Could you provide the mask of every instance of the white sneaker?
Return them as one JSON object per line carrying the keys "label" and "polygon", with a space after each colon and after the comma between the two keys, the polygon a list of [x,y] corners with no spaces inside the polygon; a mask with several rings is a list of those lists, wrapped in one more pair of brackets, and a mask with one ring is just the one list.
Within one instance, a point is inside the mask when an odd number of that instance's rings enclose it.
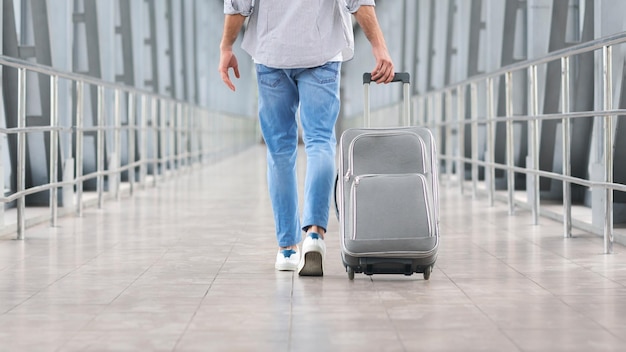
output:
{"label": "white sneaker", "polygon": [[284,250],[279,250],[276,257],[275,268],[280,271],[293,271],[297,270],[300,259],[300,255],[298,251],[291,249],[286,249]]}
{"label": "white sneaker", "polygon": [[324,241],[318,233],[309,233],[303,242],[302,247],[303,256],[298,267],[298,272],[300,276],[323,276],[323,270],[326,247]]}

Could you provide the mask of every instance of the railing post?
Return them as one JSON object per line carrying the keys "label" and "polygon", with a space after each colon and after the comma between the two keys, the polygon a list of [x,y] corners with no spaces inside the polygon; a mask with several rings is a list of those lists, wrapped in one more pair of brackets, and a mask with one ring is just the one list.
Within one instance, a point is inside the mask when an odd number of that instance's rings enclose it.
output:
{"label": "railing post", "polygon": [[[191,156],[193,163],[200,163],[199,135],[198,131],[200,130],[199,121],[200,112],[198,107],[192,107],[190,113],[190,135],[191,140],[190,144]],[[246,131],[246,135],[248,135],[249,131]]]}
{"label": "railing post", "polygon": [[424,126],[426,125],[425,120],[424,111],[426,107],[425,105],[424,98],[420,97],[419,96],[416,100],[416,106],[415,110],[417,111],[417,124],[420,126]]}
{"label": "railing post", "polygon": [[168,121],[169,127],[168,131],[169,131],[168,143],[169,151],[168,161],[170,173],[175,175],[177,166],[176,163],[176,149],[175,145],[176,137],[176,105],[177,105],[174,101],[170,101],[169,108],[169,117]]}
{"label": "railing post", "polygon": [[[17,160],[18,165],[17,170],[17,180],[16,184],[18,193],[25,191],[25,167],[26,163],[25,159],[26,153],[26,132],[22,130],[17,133],[17,147],[18,151]],[[18,68],[18,106],[17,127],[21,129],[26,127],[26,68]],[[17,240],[24,240],[25,226],[25,195],[21,195],[17,200]]]}
{"label": "railing post", "polygon": [[[433,109],[434,113],[433,118],[434,116],[435,135],[438,142],[438,147],[437,145],[438,153],[438,158],[440,162],[443,161],[445,144],[444,131],[442,111],[443,109],[442,103],[443,104],[442,100],[445,97],[442,97],[443,93],[434,93],[434,104]],[[448,172],[445,169],[445,173],[440,173],[440,177],[441,177]],[[448,164],[446,160],[446,169],[448,168]]]}
{"label": "railing post", "polygon": [[[188,165],[187,162],[187,149],[186,145],[187,139],[187,107],[181,104],[180,107],[180,123],[178,127],[179,129],[179,134],[180,138],[178,143],[179,149],[180,166],[181,166],[180,170],[182,171],[186,169]],[[238,130],[241,135],[241,129],[238,129]]]}
{"label": "railing post", "polygon": [[202,160],[201,139],[202,133],[201,135],[202,127],[201,123],[202,117],[202,113],[198,107],[194,107],[191,116],[192,122],[191,129],[192,135],[192,141],[193,155],[195,155],[195,163],[200,164]]}
{"label": "railing post", "polygon": [[[188,161],[188,165],[191,166],[194,164],[194,138],[195,134],[194,125],[195,107],[191,106],[188,106],[187,115],[187,139]],[[244,133],[242,140],[246,140],[245,139],[246,131],[243,127],[242,129]]]}
{"label": "railing post", "polygon": [[[529,121],[529,148],[530,160],[528,160],[528,168],[533,171],[538,171],[539,167],[539,121],[537,118],[539,114],[537,71],[537,66],[532,64],[529,68],[530,98],[529,96],[531,118]],[[529,177],[530,184],[527,188],[529,201],[531,202],[531,210],[534,225],[538,225],[539,223],[540,200],[539,183],[539,175],[535,173]]]}
{"label": "railing post", "polygon": [[207,153],[205,145],[205,141],[204,137],[205,135],[208,116],[205,116],[206,113],[199,108],[198,114],[196,115],[196,119],[198,126],[197,132],[199,155],[199,163],[202,164],[207,161]]}
{"label": "railing post", "polygon": [[213,160],[217,160],[219,156],[219,150],[216,144],[222,134],[217,133],[219,126],[220,119],[215,113],[211,112],[208,117],[209,121],[207,133],[205,137],[208,142],[209,142],[209,146],[210,154]]}
{"label": "railing post", "polygon": [[139,168],[139,183],[142,190],[145,186],[147,170],[147,164],[148,160],[147,155],[147,119],[148,115],[147,111],[148,107],[147,100],[147,96],[144,94],[142,94],[141,99],[141,119],[139,132],[140,134],[140,150],[139,161],[140,159]]}
{"label": "railing post", "polygon": [[175,125],[176,137],[176,147],[177,145],[176,151],[178,170],[177,168],[177,173],[180,173],[183,169],[183,160],[184,156],[182,138],[183,140],[183,126],[182,122],[183,118],[183,107],[181,103],[176,103],[176,121]]}
{"label": "railing post", "polygon": [[478,176],[478,120],[478,97],[477,84],[473,81],[470,86],[471,102],[471,120],[472,118],[471,127],[471,155],[472,161],[471,165],[472,185],[472,195],[475,200],[477,198]]}
{"label": "railing post", "polygon": [[156,97],[152,97],[151,102],[152,127],[153,145],[153,158],[152,162],[153,168],[153,186],[156,187],[158,182],[157,181],[158,175],[159,161],[158,159],[159,155],[158,146],[159,142],[158,139],[159,135],[158,132],[159,128],[158,121],[158,102]]}
{"label": "railing post", "polygon": [[82,178],[83,174],[83,166],[84,134],[83,130],[84,118],[84,83],[81,81],[77,81],[76,84],[76,161],[75,159],[76,167],[76,212],[79,217],[83,215],[83,204],[82,200],[83,190],[83,182]]}
{"label": "railing post", "polygon": [[[492,120],[495,118],[494,103],[494,94],[493,90],[494,86],[493,77],[489,77],[487,80],[487,117],[486,121],[487,137],[487,144],[486,161],[490,164],[495,163],[494,136],[494,128],[495,122]],[[489,206],[494,206],[495,180],[495,168],[492,164],[485,167],[486,175],[486,185],[487,189]]]}
{"label": "railing post", "polygon": [[129,185],[129,189],[130,195],[134,194],[136,174],[136,168],[135,164],[136,160],[136,135],[137,131],[136,126],[136,98],[135,93],[129,91],[128,96],[128,129],[127,127],[128,135],[128,161],[131,166],[128,170]]}
{"label": "railing post", "polygon": [[160,157],[159,159],[162,178],[165,179],[167,178],[167,161],[166,157],[167,153],[167,140],[166,123],[168,116],[168,111],[169,101],[161,100],[160,103],[159,136],[160,141],[159,146],[159,153]]}
{"label": "railing post", "polygon": [[418,124],[418,118],[417,120],[419,106],[418,108],[418,101],[416,98],[412,97],[410,99],[410,106],[409,125],[412,126],[417,126]]}
{"label": "railing post", "polygon": [[505,75],[505,89],[506,113],[507,117],[506,126],[506,151],[507,173],[507,185],[508,197],[509,215],[514,215],[515,211],[515,200],[514,196],[515,188],[515,173],[513,169],[515,165],[514,160],[514,139],[513,122],[512,120],[514,112],[513,105],[513,73],[509,70]]}
{"label": "railing post", "polygon": [[[570,151],[571,145],[570,141],[571,131],[570,117],[565,116],[562,120],[562,174],[567,177],[571,175],[571,164]],[[561,96],[562,114],[566,114],[570,113],[570,89],[569,85],[570,67],[570,62],[569,57],[561,57]],[[572,220],[571,215],[571,186],[569,182],[563,180],[563,223],[564,237],[567,238],[571,237]]]}
{"label": "railing post", "polygon": [[[50,171],[49,180],[50,178],[50,184],[56,184],[58,181],[58,145],[59,133],[56,129],[58,126],[58,76],[52,75],[50,77],[50,127],[52,128],[50,131],[50,163],[49,167]],[[58,188],[54,186],[49,190],[50,198],[51,224],[52,228],[57,226],[58,210]]]}
{"label": "railing post", "polygon": [[462,195],[464,191],[465,171],[465,165],[464,161],[465,155],[465,86],[461,85],[457,87],[457,116],[458,126],[457,130],[458,156],[457,164],[456,168],[459,179],[459,186],[460,192]]}
{"label": "railing post", "polygon": [[114,180],[114,195],[115,199],[119,201],[121,197],[120,193],[121,181],[121,170],[120,172],[122,155],[121,154],[121,107],[121,89],[115,89],[114,94],[114,152],[115,158],[113,166],[110,166],[110,169],[115,169],[115,174],[109,176],[109,180]]}
{"label": "railing post", "polygon": [[[613,183],[613,116],[611,114],[604,116],[603,126],[605,143],[604,148],[605,182],[608,184]],[[605,111],[611,110],[613,105],[612,98],[612,46],[603,46],[603,92],[604,102],[603,107]],[[606,186],[605,193],[605,208],[604,233],[604,254],[613,254],[613,189]]]}
{"label": "railing post", "polygon": [[175,135],[174,135],[175,105],[173,101],[169,101],[168,104],[167,125],[166,138],[166,143],[167,155],[166,160],[168,167],[169,174],[172,175],[175,170],[175,166],[173,158],[174,152],[174,141]]}
{"label": "railing post", "polygon": [[213,113],[207,111],[206,114],[204,125],[203,143],[203,147],[205,151],[206,160],[216,160],[216,155],[215,148],[213,142],[214,140],[213,135],[216,123],[215,118]]}
{"label": "railing post", "polygon": [[[434,118],[435,113],[434,108],[435,104],[434,99],[435,99],[435,95],[434,94],[430,94],[427,98],[427,108],[425,116],[425,125],[431,128],[437,127],[433,121],[435,121],[435,116]],[[435,133],[434,130],[433,133]]]}
{"label": "railing post", "polygon": [[443,129],[445,129],[445,154],[447,155],[446,159],[446,176],[449,182],[451,178],[453,165],[454,164],[453,159],[452,144],[452,131],[453,125],[450,123],[452,115],[452,91],[447,89],[444,93],[445,115],[445,119],[443,113],[441,114],[442,120],[441,124]]}
{"label": "railing post", "polygon": [[104,176],[103,174],[104,170],[104,137],[105,133],[104,128],[105,128],[104,117],[104,102],[105,94],[103,86],[97,86],[97,144],[96,148],[97,162],[97,190],[98,208],[102,208],[103,204]]}

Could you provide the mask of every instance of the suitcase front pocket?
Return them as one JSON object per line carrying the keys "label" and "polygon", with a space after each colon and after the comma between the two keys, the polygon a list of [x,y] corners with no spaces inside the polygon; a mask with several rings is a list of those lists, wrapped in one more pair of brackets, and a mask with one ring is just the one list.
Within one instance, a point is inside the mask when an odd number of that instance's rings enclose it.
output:
{"label": "suitcase front pocket", "polygon": [[350,193],[350,237],[354,240],[368,240],[407,239],[432,236],[433,232],[432,207],[432,196],[426,178],[423,174],[372,174],[353,177]]}
{"label": "suitcase front pocket", "polygon": [[425,173],[429,171],[426,165],[427,156],[425,152],[426,148],[425,144],[422,138],[414,132],[406,131],[387,131],[383,132],[376,132],[364,133],[354,138],[350,143],[348,150],[348,174],[343,176],[352,177],[353,175],[376,174],[394,174]]}

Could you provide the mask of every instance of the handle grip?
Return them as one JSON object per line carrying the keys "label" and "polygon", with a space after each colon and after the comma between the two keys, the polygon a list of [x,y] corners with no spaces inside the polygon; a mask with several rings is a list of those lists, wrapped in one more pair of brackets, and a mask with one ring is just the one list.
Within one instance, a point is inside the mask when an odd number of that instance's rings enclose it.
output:
{"label": "handle grip", "polygon": [[[392,81],[390,82],[401,82],[409,84],[410,82],[410,74],[407,72],[396,72]],[[371,73],[364,73],[363,76],[363,84],[370,84],[372,81]]]}

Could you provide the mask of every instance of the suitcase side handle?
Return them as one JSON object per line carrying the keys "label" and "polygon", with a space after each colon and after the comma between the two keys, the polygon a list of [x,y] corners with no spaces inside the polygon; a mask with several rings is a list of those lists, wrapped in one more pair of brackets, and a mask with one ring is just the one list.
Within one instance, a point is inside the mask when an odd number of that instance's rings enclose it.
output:
{"label": "suitcase side handle", "polygon": [[[392,81],[390,82],[401,82],[409,84],[410,82],[410,74],[407,72],[396,72]],[[372,81],[372,77],[371,73],[367,72],[363,74],[363,84],[370,84]]]}

